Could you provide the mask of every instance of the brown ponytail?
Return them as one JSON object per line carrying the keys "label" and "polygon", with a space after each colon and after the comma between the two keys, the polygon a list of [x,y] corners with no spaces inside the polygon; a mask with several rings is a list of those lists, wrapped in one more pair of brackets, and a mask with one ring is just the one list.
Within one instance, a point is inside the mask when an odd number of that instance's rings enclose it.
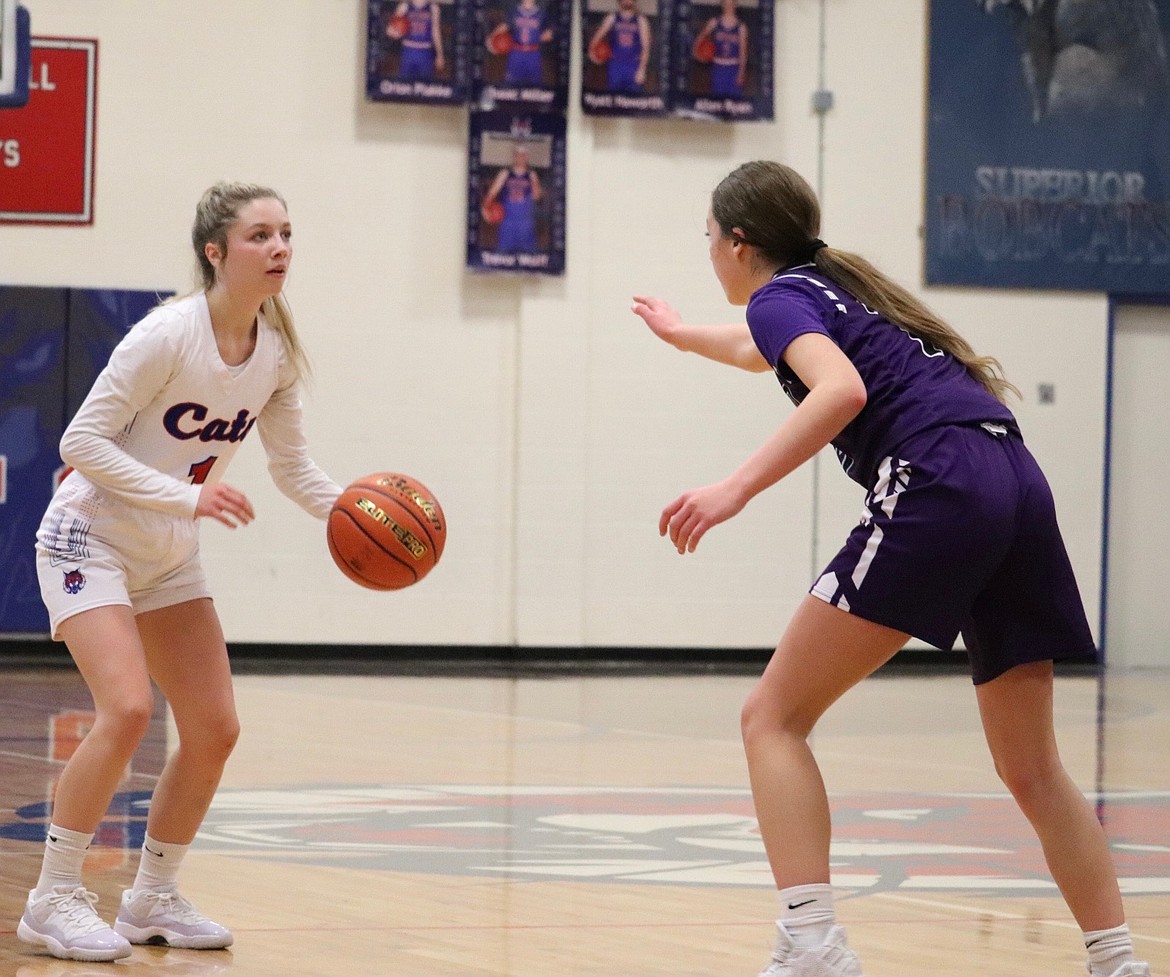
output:
{"label": "brown ponytail", "polygon": [[744,163],[722,180],[712,194],[711,213],[723,233],[730,236],[736,227],[745,241],[756,248],[766,259],[781,268],[812,262],[818,271],[847,290],[860,301],[915,336],[948,353],[965,366],[969,373],[1002,403],[1010,392],[1019,397],[1019,390],[1004,377],[1001,364],[995,358],[977,355],[969,343],[905,288],[889,278],[860,256],[823,245],[818,239],[820,228],[820,205],[809,183],[791,168],[769,160]]}

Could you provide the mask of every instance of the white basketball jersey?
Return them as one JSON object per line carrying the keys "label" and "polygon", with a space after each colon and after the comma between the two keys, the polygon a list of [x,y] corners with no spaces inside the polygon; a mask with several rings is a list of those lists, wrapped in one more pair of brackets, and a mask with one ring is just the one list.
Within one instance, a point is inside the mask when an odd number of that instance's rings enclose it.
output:
{"label": "white basketball jersey", "polygon": [[56,494],[49,510],[64,508],[90,522],[103,510],[147,509],[192,521],[202,484],[219,482],[238,448],[255,427],[268,456],[270,473],[280,490],[316,518],[325,519],[341,489],[312,462],[307,453],[295,370],[275,329],[259,316],[255,350],[245,363],[228,367],[219,355],[205,295],[200,292],[151,310],[119,343],[61,440],[61,456],[73,469]]}

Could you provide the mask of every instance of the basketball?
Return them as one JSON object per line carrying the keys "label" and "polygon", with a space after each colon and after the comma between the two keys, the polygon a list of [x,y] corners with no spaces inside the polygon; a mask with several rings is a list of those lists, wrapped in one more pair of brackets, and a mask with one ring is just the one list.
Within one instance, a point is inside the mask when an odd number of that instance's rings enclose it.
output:
{"label": "basketball", "polygon": [[715,42],[709,37],[704,37],[696,40],[693,47],[693,56],[695,60],[701,63],[708,64],[712,62],[715,56],[716,50]]}
{"label": "basketball", "polygon": [[327,542],[334,562],[348,578],[366,588],[382,591],[404,589],[423,579],[439,561],[444,548],[447,528],[444,514],[433,493],[417,480],[404,474],[387,472],[370,474],[351,483],[336,501],[327,519]]}
{"label": "basketball", "polygon": [[605,39],[601,39],[589,45],[588,56],[592,62],[599,65],[604,64],[609,61],[612,55],[612,50],[610,45]]}
{"label": "basketball", "polygon": [[506,55],[512,50],[512,38],[509,32],[501,31],[490,34],[486,40],[486,46],[489,52],[495,55]]}
{"label": "basketball", "polygon": [[409,29],[409,19],[404,15],[394,15],[390,19],[387,25],[387,35],[394,39],[401,39],[406,35]]}
{"label": "basketball", "polygon": [[482,216],[487,223],[492,224],[497,224],[501,222],[505,215],[504,205],[497,200],[492,200],[484,203],[481,209]]}

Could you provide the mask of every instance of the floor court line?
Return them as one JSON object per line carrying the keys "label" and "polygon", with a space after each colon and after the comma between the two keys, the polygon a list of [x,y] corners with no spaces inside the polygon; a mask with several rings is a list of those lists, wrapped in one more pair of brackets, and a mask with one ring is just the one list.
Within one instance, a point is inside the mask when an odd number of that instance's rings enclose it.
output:
{"label": "floor court line", "polygon": [[[1020,913],[1008,912],[935,900],[931,900],[885,892],[873,893],[873,897],[885,900],[954,910],[976,916],[1028,922],[1080,932],[1080,927],[1074,922],[1060,920]],[[1143,935],[1135,932],[1134,937],[1162,944],[1170,945],[1170,938]],[[1165,917],[1151,917],[1156,920]]]}

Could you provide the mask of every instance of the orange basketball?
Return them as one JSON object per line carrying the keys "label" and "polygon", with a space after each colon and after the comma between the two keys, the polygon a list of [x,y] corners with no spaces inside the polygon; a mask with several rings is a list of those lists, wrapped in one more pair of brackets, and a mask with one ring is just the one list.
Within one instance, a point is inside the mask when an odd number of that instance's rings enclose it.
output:
{"label": "orange basketball", "polygon": [[370,474],[351,483],[334,504],[327,521],[327,539],[330,552],[339,569],[354,582],[373,590],[398,590],[418,582],[432,570],[442,555],[446,536],[446,520],[438,501],[426,486],[407,475],[387,472]]}
{"label": "orange basketball", "polygon": [[497,200],[492,200],[484,203],[481,209],[482,216],[487,223],[492,224],[497,224],[501,222],[505,215],[504,205]]}
{"label": "orange basketball", "polygon": [[513,44],[511,34],[506,31],[500,31],[490,34],[486,40],[486,46],[489,52],[495,55],[506,55],[511,51]]}
{"label": "orange basketball", "polygon": [[612,50],[610,44],[604,39],[600,39],[590,45],[588,51],[588,56],[593,63],[600,65],[609,61],[612,55]]}
{"label": "orange basketball", "polygon": [[387,35],[395,39],[401,39],[406,35],[409,29],[409,19],[404,15],[395,15],[390,18],[387,27]]}
{"label": "orange basketball", "polygon": [[693,47],[693,56],[696,61],[707,64],[711,63],[714,59],[716,52],[716,46],[714,41],[709,37],[704,37],[696,40]]}

